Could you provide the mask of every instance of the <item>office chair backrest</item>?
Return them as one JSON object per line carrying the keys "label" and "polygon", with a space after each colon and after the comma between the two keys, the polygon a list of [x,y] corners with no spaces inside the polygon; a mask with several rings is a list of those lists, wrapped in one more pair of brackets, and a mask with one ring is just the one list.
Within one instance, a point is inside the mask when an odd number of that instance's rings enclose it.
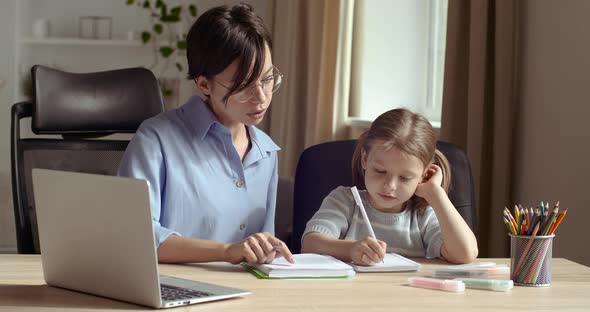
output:
{"label": "office chair backrest", "polygon": [[[293,223],[293,233],[291,243],[292,252],[299,253],[301,248],[301,239],[307,222],[320,207],[323,200],[330,192],[338,186],[352,186],[353,182],[351,166],[353,154],[357,140],[344,140],[324,143],[309,147],[301,154],[296,170],[294,190]],[[455,145],[439,141],[436,146],[449,160],[451,168],[451,185],[449,195],[450,199],[472,230],[476,233],[477,227],[473,181],[470,164],[464,152]]]}
{"label": "office chair backrest", "polygon": [[[19,253],[39,253],[31,178],[31,171],[33,167],[114,175],[122,155],[129,142],[127,137],[95,139],[113,134],[134,133],[142,121],[163,111],[162,95],[156,79],[152,72],[144,68],[132,68],[90,73],[69,73],[37,65],[31,69],[34,98],[32,102],[15,103],[12,107],[11,138],[11,161],[13,197],[17,237],[17,248]],[[21,120],[25,118],[31,118],[31,128],[34,135],[27,131],[26,138],[21,137]]]}

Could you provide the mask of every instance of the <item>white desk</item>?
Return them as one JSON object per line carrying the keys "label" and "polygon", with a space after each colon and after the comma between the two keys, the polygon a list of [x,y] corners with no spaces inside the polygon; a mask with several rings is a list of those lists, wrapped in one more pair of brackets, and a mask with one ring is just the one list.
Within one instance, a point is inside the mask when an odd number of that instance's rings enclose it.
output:
{"label": "white desk", "polygon": [[[259,280],[239,267],[223,263],[184,265],[160,265],[160,273],[164,274],[251,290],[253,294],[244,297],[177,308],[169,311],[213,311],[218,312],[263,311],[274,312],[297,311],[451,311],[496,311],[500,310],[519,311],[590,311],[590,268],[562,258],[553,258],[552,283],[550,287],[516,287],[508,292],[498,292],[468,289],[463,293],[452,293],[409,287],[406,282],[408,276],[428,276],[433,269],[447,264],[440,261],[418,260],[424,264],[420,272],[408,273],[360,273],[350,280]],[[18,311],[145,310],[149,308],[47,286],[43,279],[39,255],[0,255],[0,311]],[[492,261],[509,264],[509,259],[481,259],[477,261]]]}

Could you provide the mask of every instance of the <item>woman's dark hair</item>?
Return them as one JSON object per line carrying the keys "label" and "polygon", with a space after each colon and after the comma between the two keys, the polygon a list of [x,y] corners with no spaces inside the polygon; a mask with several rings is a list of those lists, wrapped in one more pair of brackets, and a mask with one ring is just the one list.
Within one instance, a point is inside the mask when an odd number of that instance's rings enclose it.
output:
{"label": "woman's dark hair", "polygon": [[188,79],[194,79],[200,76],[210,79],[221,72],[237,59],[238,67],[234,77],[234,81],[223,100],[227,101],[230,96],[246,88],[256,81],[261,74],[265,60],[265,46],[272,50],[272,41],[269,32],[260,17],[254,13],[253,8],[247,4],[239,4],[232,6],[221,6],[215,7],[203,13],[190,28],[187,38],[187,57],[189,70]]}

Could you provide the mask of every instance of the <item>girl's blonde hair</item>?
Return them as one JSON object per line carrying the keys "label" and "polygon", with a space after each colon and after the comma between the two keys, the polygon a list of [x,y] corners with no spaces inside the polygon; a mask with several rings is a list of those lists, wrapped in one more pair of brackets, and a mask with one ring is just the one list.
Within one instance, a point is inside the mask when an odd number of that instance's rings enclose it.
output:
{"label": "girl's blonde hair", "polygon": [[[448,160],[436,147],[436,135],[432,126],[426,118],[419,114],[410,111],[406,109],[393,109],[382,114],[373,122],[370,128],[359,137],[353,156],[352,163],[352,173],[355,185],[361,189],[365,189],[364,176],[364,170],[362,167],[362,159],[361,155],[363,150],[368,154],[376,141],[383,141],[383,147],[387,149],[395,147],[405,154],[414,156],[421,160],[425,168],[431,163],[438,165],[442,170],[443,177],[442,182],[443,189],[448,193],[450,185],[451,174]],[[414,206],[421,215],[428,205],[425,199],[418,197],[414,195],[410,200],[416,202]]]}

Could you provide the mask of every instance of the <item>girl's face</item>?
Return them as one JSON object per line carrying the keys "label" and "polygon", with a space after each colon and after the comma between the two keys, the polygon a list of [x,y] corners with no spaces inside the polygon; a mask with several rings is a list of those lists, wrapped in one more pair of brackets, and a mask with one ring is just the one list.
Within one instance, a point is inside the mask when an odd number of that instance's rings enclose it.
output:
{"label": "girl's face", "polygon": [[257,80],[258,85],[249,87],[242,92],[247,92],[249,98],[245,101],[236,94],[229,97],[226,103],[223,99],[227,93],[229,88],[233,83],[233,78],[238,66],[237,60],[233,62],[222,72],[210,79],[201,76],[196,79],[197,85],[202,92],[209,97],[211,108],[219,121],[227,127],[232,127],[246,125],[256,125],[260,123],[265,115],[272,98],[272,92],[265,92],[260,85],[262,80],[263,81],[273,75],[273,67],[271,54],[269,48],[265,47],[265,61],[261,76]]}
{"label": "girl's face", "polygon": [[386,150],[382,144],[384,142],[376,142],[368,153],[363,149],[361,159],[364,172],[364,179],[367,190],[370,203],[378,210],[383,212],[396,213],[401,212],[403,208],[403,204],[413,196],[419,183],[422,182],[423,176],[425,172],[425,168],[421,160],[414,156],[408,155],[402,152],[397,147],[392,147]]}

